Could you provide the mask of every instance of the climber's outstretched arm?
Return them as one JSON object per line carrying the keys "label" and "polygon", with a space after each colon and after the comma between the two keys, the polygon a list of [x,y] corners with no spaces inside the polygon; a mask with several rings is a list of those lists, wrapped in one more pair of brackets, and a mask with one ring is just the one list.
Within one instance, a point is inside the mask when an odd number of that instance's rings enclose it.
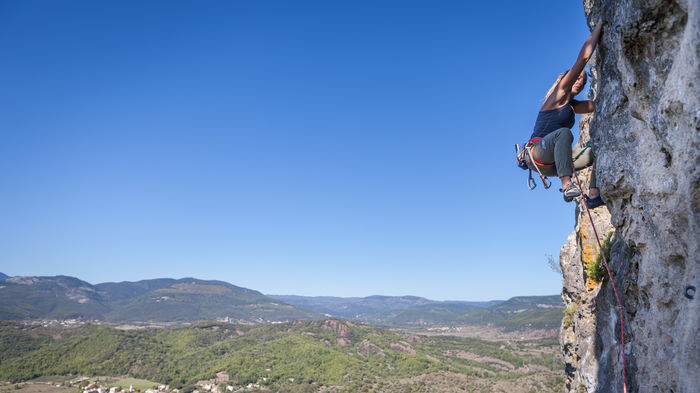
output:
{"label": "climber's outstretched arm", "polygon": [[574,112],[578,114],[592,113],[595,109],[595,101],[585,100],[587,101],[581,101],[573,100],[573,104]]}
{"label": "climber's outstretched arm", "polygon": [[559,89],[570,92],[579,75],[583,70],[586,64],[591,57],[600,38],[602,27],[602,18],[597,24],[589,37],[584,44],[573,67],[569,71],[562,79],[559,85]]}

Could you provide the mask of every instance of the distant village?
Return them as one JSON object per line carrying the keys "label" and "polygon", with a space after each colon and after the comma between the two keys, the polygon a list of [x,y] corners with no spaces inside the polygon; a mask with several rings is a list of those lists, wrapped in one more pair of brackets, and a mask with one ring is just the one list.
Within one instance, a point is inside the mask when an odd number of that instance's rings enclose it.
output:
{"label": "distant village", "polygon": [[[215,379],[205,380],[200,380],[195,385],[197,388],[190,393],[202,393],[206,392],[213,393],[224,393],[229,392],[233,393],[240,392],[251,389],[258,389],[262,386],[256,383],[250,383],[243,387],[235,387],[229,383],[229,377],[228,373],[223,371],[216,373]],[[113,386],[108,388],[102,386],[96,382],[91,382],[83,389],[82,393],[134,393],[141,392],[130,385],[128,389]],[[171,390],[169,385],[159,385],[155,387],[144,390],[142,393],[183,393],[182,390],[175,388]],[[88,380],[88,378],[85,377],[69,382],[73,385]],[[294,382],[294,378],[290,378],[290,382]],[[267,377],[262,379],[266,381]]]}

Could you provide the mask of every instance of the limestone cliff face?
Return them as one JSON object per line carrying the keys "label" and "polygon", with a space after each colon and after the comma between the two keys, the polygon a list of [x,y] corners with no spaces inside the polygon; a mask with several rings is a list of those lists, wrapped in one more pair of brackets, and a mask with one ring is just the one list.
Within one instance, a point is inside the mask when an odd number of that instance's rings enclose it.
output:
{"label": "limestone cliff face", "polygon": [[[584,143],[590,139],[597,158],[595,171],[607,206],[593,210],[595,226],[601,237],[614,232],[610,269],[623,303],[628,392],[700,393],[700,296],[694,296],[690,286],[699,287],[700,252],[700,2],[696,0],[642,0],[602,1],[584,0],[584,8],[591,27],[602,17],[605,23],[593,67],[592,87],[599,99],[596,112],[581,120],[581,139]],[[598,251],[590,224],[583,207],[578,206],[576,227],[561,251],[560,260],[564,274],[563,298],[569,314],[563,321],[560,339],[567,367],[567,392],[622,392],[620,344],[620,314],[610,281],[597,283],[588,276],[586,269],[595,259]]]}

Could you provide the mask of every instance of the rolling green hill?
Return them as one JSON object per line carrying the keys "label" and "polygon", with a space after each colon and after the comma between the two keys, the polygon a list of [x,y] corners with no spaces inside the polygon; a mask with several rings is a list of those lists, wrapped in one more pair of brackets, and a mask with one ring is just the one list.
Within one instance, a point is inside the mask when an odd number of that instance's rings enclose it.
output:
{"label": "rolling green hill", "polygon": [[408,308],[399,312],[383,316],[381,320],[384,324],[398,326],[423,325],[437,325],[452,324],[459,316],[481,308],[481,307],[463,303],[441,302]]}
{"label": "rolling green hill", "polygon": [[142,294],[138,296],[114,303],[114,311],[107,314],[106,319],[112,321],[173,321],[177,322],[207,320],[226,318],[238,321],[248,321],[262,323],[276,321],[284,321],[300,319],[312,319],[316,315],[267,297],[256,291],[239,287],[220,281],[207,281],[190,278],[175,281],[169,285]]}
{"label": "rolling green hill", "polygon": [[[365,325],[332,319],[320,321],[306,321],[252,326],[221,323],[201,323],[190,327],[123,331],[102,326],[86,325],[75,328],[49,328],[0,321],[0,381],[21,381],[49,375],[126,376],[166,383],[190,393],[196,381],[213,378],[216,372],[225,371],[231,376],[229,383],[238,387],[253,383],[274,391],[297,392],[316,392],[323,386],[334,386],[343,392],[380,391],[409,391],[399,387],[415,378],[427,379],[428,383],[443,383],[447,378],[456,389],[507,382],[518,386],[531,384],[538,391],[548,391],[555,386],[561,368],[552,357],[558,349],[555,339],[515,343],[491,342],[468,338],[403,335]],[[381,389],[395,385],[399,388]]]}
{"label": "rolling green hill", "polygon": [[134,298],[143,294],[169,286],[177,282],[177,280],[168,278],[159,279],[143,280],[135,282],[112,282],[96,284],[95,288],[103,293],[104,298],[110,301],[117,301]]}
{"label": "rolling green hill", "polygon": [[315,314],[267,297],[256,291],[235,286],[225,282],[200,280],[194,278],[145,280],[137,282],[107,283],[92,285],[73,277],[58,276],[54,277],[12,277],[0,281],[0,320],[83,319],[116,322],[188,322],[229,318],[234,321],[263,323],[317,318]]}
{"label": "rolling green hill", "polygon": [[347,298],[326,296],[312,297],[289,295],[267,295],[299,307],[321,314],[326,314],[341,318],[370,321],[374,319],[378,316],[390,312],[404,310],[412,307],[434,303],[434,301],[420,297],[414,296],[381,296],[377,295],[365,297],[351,297]]}
{"label": "rolling green hill", "polygon": [[[416,315],[422,311],[426,312],[425,316],[444,313],[446,309],[465,312],[470,309],[495,305],[503,302],[499,300],[484,302],[454,301],[437,301],[415,296],[380,296],[376,295],[362,298],[356,297],[345,298],[341,297],[309,297],[289,295],[267,295],[285,302],[321,314],[325,314],[337,317],[369,322],[384,322],[397,316],[399,320],[414,312],[408,310],[415,310]],[[402,314],[405,310],[408,314]],[[434,310],[431,306],[435,306]]]}
{"label": "rolling green hill", "polygon": [[529,329],[554,329],[559,327],[562,317],[563,304],[560,295],[544,296],[525,296],[515,297],[505,301],[477,302],[447,301],[436,301],[412,296],[394,297],[374,296],[362,298],[315,297],[269,295],[297,306],[320,313],[388,327],[409,327],[439,325],[469,325],[502,327],[508,330]]}
{"label": "rolling green hill", "polygon": [[506,312],[516,312],[521,310],[540,309],[559,308],[563,307],[563,302],[560,295],[551,295],[547,296],[525,296],[513,297],[506,301],[488,308],[494,310],[498,310]]}
{"label": "rolling green hill", "polygon": [[186,278],[177,280],[168,278],[130,282],[91,284],[72,277],[58,276],[54,277],[13,277],[0,280],[0,320],[72,319],[95,320],[117,323],[130,322],[190,322],[206,320],[219,320],[260,323],[281,322],[302,319],[319,319],[321,315],[344,318],[383,326],[406,327],[459,324],[502,327],[510,330],[525,329],[551,329],[559,326],[563,307],[559,296],[545,296],[515,297],[505,301],[478,302],[436,301],[414,296],[372,296],[360,298],[282,296],[269,297],[250,289],[243,288],[221,281]]}
{"label": "rolling green hill", "polygon": [[539,296],[517,297],[512,298],[500,304],[487,308],[474,310],[457,318],[455,322],[473,325],[490,325],[503,327],[509,330],[514,330],[526,328],[541,329],[558,329],[561,323],[563,306],[561,297],[557,295],[550,296]]}
{"label": "rolling green hill", "polygon": [[5,320],[40,319],[68,319],[75,318],[102,319],[108,308],[99,292],[90,284],[73,277],[61,276],[54,277],[20,277],[6,278],[0,282],[0,319]]}
{"label": "rolling green hill", "polygon": [[459,302],[440,302],[409,308],[398,313],[392,313],[383,315],[378,318],[377,323],[381,325],[402,327],[439,325],[446,326],[466,325],[489,326],[503,328],[509,331],[527,329],[557,329],[561,324],[563,305],[559,295],[552,296],[529,296],[515,297],[503,302],[499,302],[488,307],[480,307]]}

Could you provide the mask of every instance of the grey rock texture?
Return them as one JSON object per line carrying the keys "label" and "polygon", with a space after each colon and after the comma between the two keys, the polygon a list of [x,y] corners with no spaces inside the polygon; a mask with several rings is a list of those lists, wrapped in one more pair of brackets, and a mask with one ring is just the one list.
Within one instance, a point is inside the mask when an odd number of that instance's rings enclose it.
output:
{"label": "grey rock texture", "polygon": [[[607,2],[584,0],[584,8],[591,27],[602,17],[605,23],[592,70],[592,87],[599,100],[593,115],[581,121],[581,141],[591,140],[597,157],[595,173],[607,206],[593,210],[593,220],[601,238],[608,232],[615,232],[610,261],[611,272],[624,308],[624,335],[628,392],[700,393],[700,297],[685,297],[686,286],[699,286],[700,258],[700,7],[699,1],[630,0]],[[586,271],[597,251],[586,212],[578,206],[576,228],[562,249],[560,260],[564,274],[563,298],[571,316],[563,321],[560,339],[567,367],[567,392],[623,392],[620,341],[620,311],[609,279],[601,284],[591,281]]]}
{"label": "grey rock texture", "polygon": [[[592,210],[590,219],[583,205],[578,205],[576,211],[576,222],[575,229],[569,236],[560,253],[560,262],[564,278],[562,296],[567,308],[560,332],[560,338],[567,374],[566,388],[570,392],[593,392],[601,386],[622,385],[621,377],[614,372],[609,374],[601,371],[612,369],[616,369],[620,354],[619,308],[611,287],[605,283],[599,283],[589,278],[587,270],[591,264],[595,263],[600,253],[597,238],[604,239],[609,234],[614,241],[609,262],[614,278],[627,263],[624,245],[611,223],[610,211],[604,206]],[[586,115],[580,121],[580,144],[586,144],[589,140],[591,117]],[[584,191],[588,193],[588,183],[591,167],[578,173]]]}

